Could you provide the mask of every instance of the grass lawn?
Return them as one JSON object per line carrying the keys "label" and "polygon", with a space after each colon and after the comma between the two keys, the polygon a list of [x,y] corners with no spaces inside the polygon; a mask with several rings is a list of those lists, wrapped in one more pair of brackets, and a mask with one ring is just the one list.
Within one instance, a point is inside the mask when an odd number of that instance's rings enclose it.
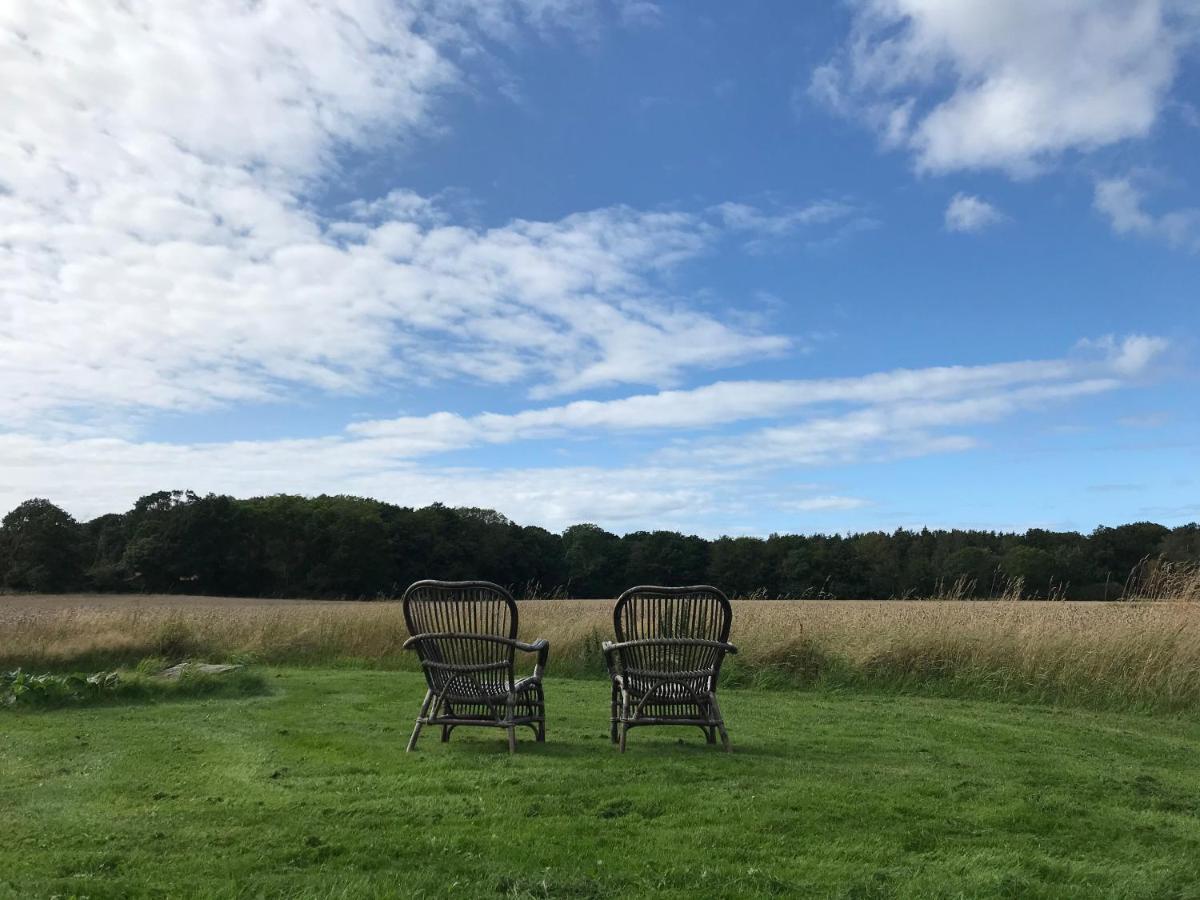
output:
{"label": "grass lawn", "polygon": [[272,692],[264,696],[0,714],[0,897],[169,896],[751,897],[756,896],[915,897],[1200,897],[1200,722],[1180,719],[865,693],[726,691],[722,700],[736,753],[705,745],[699,729],[634,729],[624,757],[607,743],[608,685],[596,680],[548,680],[548,743],[537,746],[525,730],[516,756],[507,755],[502,730],[458,729],[447,746],[429,729],[413,755],[403,749],[424,688],[419,674],[358,670],[287,669],[267,672]]}

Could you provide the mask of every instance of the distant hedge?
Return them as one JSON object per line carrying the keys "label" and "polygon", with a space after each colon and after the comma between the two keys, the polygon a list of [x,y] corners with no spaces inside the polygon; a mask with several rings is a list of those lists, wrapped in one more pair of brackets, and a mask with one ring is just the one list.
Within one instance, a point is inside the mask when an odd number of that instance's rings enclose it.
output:
{"label": "distant hedge", "polygon": [[494,510],[435,505],[414,509],[359,497],[280,495],[247,499],[164,490],[141,498],[131,510],[80,523],[46,499],[27,500],[4,517],[0,531],[0,585],[10,591],[59,592],[75,590],[352,599],[396,596],[413,580],[429,577],[453,579],[482,578],[509,586],[520,596],[611,597],[635,583],[712,583],[737,596],[881,599],[955,593],[969,597],[997,596],[1019,582],[1024,596],[1099,599],[1120,599],[1130,573],[1146,558],[1193,565],[1200,561],[1200,526],[1194,523],[1171,529],[1149,522],[1099,528],[1087,535],[1032,529],[1023,534],[957,530],[874,532],[849,535],[772,535],[768,538],[726,537],[710,540],[669,531],[641,531],[618,536],[591,524],[573,525],[558,535],[537,526],[520,526]]}

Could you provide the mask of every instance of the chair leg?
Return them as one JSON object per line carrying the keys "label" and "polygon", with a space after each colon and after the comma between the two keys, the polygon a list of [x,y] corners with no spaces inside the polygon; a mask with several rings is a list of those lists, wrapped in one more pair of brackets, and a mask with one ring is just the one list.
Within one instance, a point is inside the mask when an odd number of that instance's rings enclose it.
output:
{"label": "chair leg", "polygon": [[722,714],[714,693],[709,695],[713,714],[716,720],[716,727],[720,734],[724,750],[727,752],[732,752],[732,748],[725,726]]}
{"label": "chair leg", "polygon": [[441,743],[449,743],[451,731],[453,726],[448,725],[442,725]]}
{"label": "chair leg", "polygon": [[410,739],[406,748],[406,752],[410,752],[414,750],[422,727],[422,724],[419,717],[415,724],[413,732],[411,734]]}
{"label": "chair leg", "polygon": [[615,682],[612,687],[612,693],[610,707],[611,712],[610,723],[610,740],[613,744],[618,742],[618,691]]}
{"label": "chair leg", "polygon": [[406,752],[410,752],[415,748],[422,726],[422,719],[426,716],[430,702],[432,698],[432,691],[427,691],[426,695],[423,701],[412,733],[410,739],[406,748]]}
{"label": "chair leg", "polygon": [[507,698],[505,706],[505,711],[507,723],[506,728],[509,753],[513,755],[516,751],[516,728],[513,722],[515,715],[515,707],[514,698],[510,692]]}
{"label": "chair leg", "polygon": [[536,721],[536,742],[545,743],[546,728],[545,711],[545,698],[544,691],[541,685],[539,684],[536,691],[536,698],[537,706],[535,710],[539,717]]}
{"label": "chair leg", "polygon": [[625,753],[627,746],[627,735],[629,728],[629,695],[621,689],[619,703],[619,719],[617,723],[619,734],[617,741],[619,745],[620,752]]}
{"label": "chair leg", "polygon": [[710,726],[708,727],[702,727],[706,737],[706,743],[711,745],[716,743],[716,731],[715,727]]}

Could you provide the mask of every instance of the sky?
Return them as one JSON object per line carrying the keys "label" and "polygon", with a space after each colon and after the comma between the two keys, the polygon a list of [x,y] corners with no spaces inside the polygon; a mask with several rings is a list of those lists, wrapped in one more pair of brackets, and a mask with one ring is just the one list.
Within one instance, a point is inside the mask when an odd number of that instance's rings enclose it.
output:
{"label": "sky", "polygon": [[1197,339],[1200,311],[1200,6],[1193,0],[871,0],[832,3],[605,0],[128,0],[10,0],[0,7],[0,510],[46,496],[81,519],[127,509],[146,492],[357,494],[406,505],[484,506],[554,530],[589,521],[619,533],[664,527],[708,536],[933,527],[1089,529],[1147,519],[1173,526],[1200,519]]}

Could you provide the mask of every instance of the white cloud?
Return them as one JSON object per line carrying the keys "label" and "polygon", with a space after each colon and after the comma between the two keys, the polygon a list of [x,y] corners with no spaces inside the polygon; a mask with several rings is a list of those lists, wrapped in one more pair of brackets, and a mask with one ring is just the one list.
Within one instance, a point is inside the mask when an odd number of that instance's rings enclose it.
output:
{"label": "white cloud", "polygon": [[617,7],[618,15],[622,24],[631,27],[651,27],[661,24],[664,14],[659,4],[650,0],[618,0]]}
{"label": "white cloud", "polygon": [[[571,433],[706,429],[751,420],[777,418],[798,413],[807,408],[840,405],[898,409],[921,401],[952,403],[967,397],[984,397],[996,400],[1066,386],[1099,384],[1110,387],[1147,371],[1168,346],[1165,339],[1136,334],[1117,340],[1113,335],[1079,342],[1078,355],[1063,359],[887,371],[852,378],[719,382],[692,389],[636,395],[609,401],[580,401],[510,414],[485,413],[470,417],[444,411],[428,416],[368,421],[349,425],[348,431],[358,437],[393,440],[411,455],[458,447],[562,436]],[[433,450],[421,449],[427,441]]]}
{"label": "white cloud", "polygon": [[406,505],[421,506],[435,502],[498,508],[523,524],[540,524],[557,530],[580,521],[598,521],[617,527],[627,523],[650,525],[707,513],[722,500],[722,480],[713,474],[687,469],[571,467],[491,470],[469,467],[419,466],[394,459],[381,443],[328,439],[183,445],[106,439],[58,441],[10,434],[0,436],[0,456],[5,462],[0,481],[0,508],[8,509],[31,496],[48,496],[83,519],[129,508],[138,496],[166,487],[183,486],[200,491],[252,496],[281,492],[309,494],[342,493],[370,496]]}
{"label": "white cloud", "polygon": [[845,202],[825,200],[799,207],[770,212],[744,203],[728,202],[717,205],[714,210],[729,228],[760,233],[765,236],[784,236],[805,225],[823,224],[843,219],[856,212],[855,207]]}
{"label": "white cloud", "polygon": [[945,212],[945,226],[948,230],[956,232],[978,232],[990,226],[1005,221],[1006,216],[989,203],[975,196],[961,193],[954,194]]}
{"label": "white cloud", "polygon": [[1164,241],[1173,247],[1200,252],[1200,209],[1188,208],[1156,214],[1147,210],[1144,205],[1144,195],[1131,177],[1100,180],[1095,186],[1094,207],[1108,219],[1114,231],[1120,234],[1130,234]]}
{"label": "white cloud", "polygon": [[1182,0],[936,0],[863,0],[857,3],[853,31],[836,58],[814,71],[808,93],[841,114],[863,119],[880,134],[886,146],[907,148],[915,154],[919,169],[936,172],[994,167],[1025,176],[1069,150],[1083,151],[1148,134],[1164,107],[1184,48],[1191,39],[1196,9]]}
{"label": "white cloud", "polygon": [[812,250],[822,250],[842,242],[856,234],[878,228],[882,223],[854,205],[844,201],[822,200],[807,205],[777,209],[767,209],[737,202],[725,202],[709,210],[730,233],[747,235],[742,247],[752,253],[763,253],[786,246],[785,241],[807,229],[824,226],[826,231],[815,236],[809,234],[805,240],[805,248]]}
{"label": "white cloud", "polygon": [[835,416],[813,418],[796,425],[774,426],[729,438],[724,437],[662,452],[663,459],[726,467],[801,467],[849,463],[865,459],[882,460],[965,450],[975,447],[979,442],[969,434],[944,433],[939,429],[993,422],[1024,410],[1042,407],[1048,404],[1111,391],[1122,385],[1117,378],[1095,378],[1058,384],[1036,385],[1003,392],[991,392],[938,401],[918,401],[872,407]]}
{"label": "white cloud", "polygon": [[[407,189],[399,188],[390,191],[385,195],[372,200],[356,199],[345,205],[353,219],[378,224],[392,220],[398,220],[406,224],[417,223],[422,225],[445,224],[447,217],[434,201]],[[371,233],[370,229],[361,226],[354,222],[335,222],[327,227],[331,230],[344,229],[344,236],[348,239],[366,239]]]}
{"label": "white cloud", "polygon": [[1154,360],[1160,358],[1170,345],[1167,339],[1158,336],[1140,335],[1131,335],[1120,339],[1110,334],[1099,338],[1079,340],[1077,347],[1084,351],[1101,353],[1113,373],[1122,377],[1134,377],[1146,371]]}
{"label": "white cloud", "polygon": [[[763,511],[845,511],[862,504],[858,498],[816,492],[810,497],[780,497],[766,473],[770,470],[961,451],[977,444],[967,429],[1027,411],[1118,388],[1149,371],[1162,345],[1150,338],[1094,340],[1067,359],[876,373],[856,378],[777,382],[723,382],[688,391],[669,391],[602,402],[581,402],[514,413],[466,417],[451,413],[351,425],[343,432],[318,438],[178,444],[64,434],[0,434],[0,508],[10,508],[28,496],[47,495],[83,518],[127,507],[137,496],[169,486],[246,495],[282,492],[362,494],[408,505],[433,502],[496,507],[519,521],[557,528],[582,520],[620,528],[673,527],[711,532]],[[618,431],[664,432],[676,435],[641,458],[608,466],[480,467],[417,459],[478,445],[557,437],[603,437]],[[780,422],[738,436],[704,434],[745,421],[766,418]]]}
{"label": "white cloud", "polygon": [[870,505],[870,501],[862,498],[836,495],[822,495],[795,501],[791,505],[794,509],[807,512],[834,511],[843,511],[861,508]]}
{"label": "white cloud", "polygon": [[348,148],[371,152],[437,129],[433,110],[441,94],[463,87],[468,74],[456,57],[471,58],[488,36],[564,27],[586,31],[590,5],[572,0],[515,0],[478,5],[270,0],[250,5],[232,0],[209,4],[5,4],[0,12],[0,346],[0,416],[12,424],[50,412],[101,417],[112,410],[186,409],[281,396],[298,387],[349,393],[392,383],[464,378],[525,385],[544,395],[618,383],[670,384],[684,369],[722,365],[786,349],[788,339],[739,328],[691,307],[664,287],[662,274],[708,247],[716,233],[708,215],[611,208],[576,214],[554,222],[515,221],[490,229],[456,227],[435,203],[402,188],[347,204],[345,222],[318,213],[309,201]]}

